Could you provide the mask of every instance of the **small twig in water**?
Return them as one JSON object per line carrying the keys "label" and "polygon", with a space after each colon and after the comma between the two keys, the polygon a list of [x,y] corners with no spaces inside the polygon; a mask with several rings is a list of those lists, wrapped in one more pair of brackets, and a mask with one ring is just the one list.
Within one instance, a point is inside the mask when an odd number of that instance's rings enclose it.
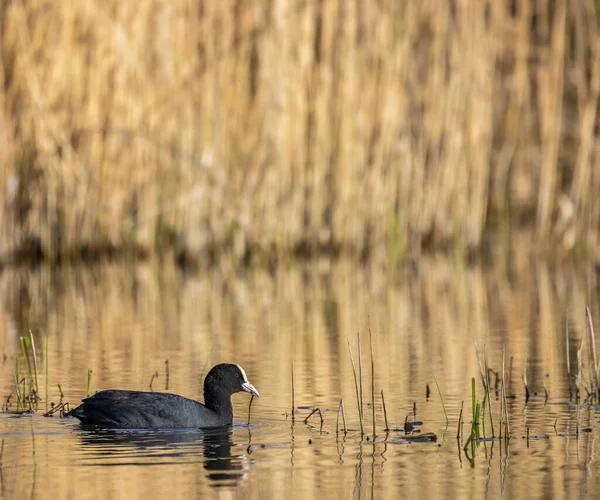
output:
{"label": "small twig in water", "polygon": [[318,413],[320,418],[321,426],[323,425],[324,421],[321,411],[319,408],[314,408],[312,412],[305,418],[304,423],[305,424],[307,424],[309,419],[313,414]]}
{"label": "small twig in water", "polygon": [[158,372],[156,371],[153,375],[152,373],[151,379],[149,385],[150,392],[151,391],[153,391],[153,387],[152,386],[155,378],[158,378],[159,376]]}
{"label": "small twig in water", "polygon": [[247,424],[250,425],[251,410],[252,402],[253,404],[254,395],[251,395],[251,398],[249,402],[248,415],[248,420]]}
{"label": "small twig in water", "polygon": [[389,427],[388,423],[386,407],[385,402],[383,389],[381,392],[382,403],[384,415],[385,429],[386,432],[389,432]]}

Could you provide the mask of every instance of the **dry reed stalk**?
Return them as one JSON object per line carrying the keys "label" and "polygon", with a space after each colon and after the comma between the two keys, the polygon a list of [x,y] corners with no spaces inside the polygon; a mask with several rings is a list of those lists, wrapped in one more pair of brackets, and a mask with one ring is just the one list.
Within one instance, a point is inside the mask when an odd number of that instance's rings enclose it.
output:
{"label": "dry reed stalk", "polygon": [[[566,249],[597,242],[600,208],[591,194],[600,191],[594,129],[600,86],[600,40],[597,27],[598,7],[593,3],[523,0],[515,11],[507,1],[469,1],[433,9],[426,3],[267,2],[236,5],[220,2],[198,8],[196,0],[183,0],[168,6],[161,0],[132,4],[32,0],[8,3],[3,11],[5,30],[0,34],[3,50],[0,119],[7,130],[0,140],[0,192],[8,194],[0,209],[0,261],[21,250],[35,257],[39,249],[46,258],[169,248],[185,256],[205,256],[228,249],[241,261],[251,252],[260,253],[345,249],[356,255],[388,254],[398,261],[415,247],[447,245],[463,256],[480,245],[489,214],[535,215],[538,237],[546,243],[555,229]],[[568,184],[559,188],[569,196],[557,197],[559,178]],[[557,161],[566,152],[573,162]]]}

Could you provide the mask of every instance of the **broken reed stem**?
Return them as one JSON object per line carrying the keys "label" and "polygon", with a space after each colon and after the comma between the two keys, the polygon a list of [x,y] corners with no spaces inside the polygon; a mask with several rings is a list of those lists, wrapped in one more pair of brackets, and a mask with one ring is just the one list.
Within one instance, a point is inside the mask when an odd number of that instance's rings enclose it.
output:
{"label": "broken reed stem", "polygon": [[388,423],[386,407],[385,403],[384,394],[383,390],[381,390],[381,394],[383,410],[384,415],[385,429],[386,432],[389,432],[389,427]]}
{"label": "broken reed stem", "polygon": [[60,400],[61,402],[64,397],[64,394],[60,384],[57,384],[57,385],[59,392],[60,396]]}
{"label": "broken reed stem", "polygon": [[355,385],[356,396],[358,408],[359,417],[361,432],[361,438],[364,434],[364,427],[359,389],[357,375],[355,365],[351,348],[349,341],[347,339],[352,368]]}
{"label": "broken reed stem", "polygon": [[292,361],[291,370],[291,378],[292,388],[291,393],[292,399],[291,404],[292,402],[291,415],[292,423],[296,422],[295,421],[295,397],[294,376],[294,368],[293,363]]}
{"label": "broken reed stem", "polygon": [[345,416],[344,408],[343,399],[340,399],[336,421],[336,436],[339,431],[339,422],[340,412],[342,416],[343,428],[344,434],[347,434],[347,430]]}
{"label": "broken reed stem", "polygon": [[372,336],[370,324],[370,319],[369,321],[369,337],[370,345],[371,367],[371,381],[372,403],[372,418],[373,436],[375,439],[376,433],[376,417],[375,398],[374,377],[375,379],[374,370],[374,362],[373,351]]}
{"label": "broken reed stem", "polygon": [[252,402],[253,404],[254,395],[251,395],[251,398],[249,402],[248,415],[248,419],[247,424],[250,425],[251,412]]}
{"label": "broken reed stem", "polygon": [[310,414],[304,419],[304,424],[308,424],[307,423],[309,419],[313,414],[318,413],[318,414],[320,418],[321,427],[324,423],[324,420],[322,416],[321,410],[318,408],[314,408]]}
{"label": "broken reed stem", "polygon": [[88,368],[87,385],[87,397],[89,397],[91,396],[92,378],[92,370]]}
{"label": "broken reed stem", "polygon": [[446,425],[448,425],[449,421],[448,416],[445,405],[444,401],[439,385],[435,376],[434,377],[434,381],[436,385],[441,402],[445,417],[446,421]]}
{"label": "broken reed stem", "polygon": [[154,391],[153,390],[152,386],[155,379],[158,378],[159,375],[157,371],[153,374],[152,373],[151,379],[149,385],[149,390],[152,391]]}

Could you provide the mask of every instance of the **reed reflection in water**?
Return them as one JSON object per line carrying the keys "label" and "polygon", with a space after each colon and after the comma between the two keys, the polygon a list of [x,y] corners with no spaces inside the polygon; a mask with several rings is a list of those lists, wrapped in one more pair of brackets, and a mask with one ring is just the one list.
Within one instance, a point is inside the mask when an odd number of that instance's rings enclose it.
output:
{"label": "reed reflection in water", "polygon": [[[533,495],[542,495],[549,489],[577,495],[584,483],[588,491],[600,493],[598,481],[576,472],[597,456],[597,416],[592,408],[581,412],[582,424],[593,431],[577,439],[555,436],[553,426],[566,435],[574,429],[574,406],[567,405],[580,341],[585,330],[585,307],[589,304],[595,324],[600,326],[597,273],[592,267],[552,266],[515,254],[514,259],[481,266],[462,266],[440,258],[423,259],[417,267],[390,272],[374,265],[363,269],[348,261],[328,262],[270,270],[255,269],[242,272],[224,267],[187,274],[179,269],[151,261],[131,267],[113,264],[87,268],[6,268],[0,276],[0,391],[4,399],[14,387],[15,358],[20,353],[19,337],[30,327],[40,346],[42,331],[48,336],[49,400],[58,401],[58,382],[72,405],[85,396],[88,367],[93,370],[93,389],[117,388],[146,390],[155,371],[154,390],[164,390],[167,382],[165,360],[169,360],[168,391],[202,400],[201,378],[214,363],[228,360],[242,364],[262,396],[253,402],[250,428],[238,426],[248,418],[248,397],[233,396],[235,421],[239,423],[228,435],[87,433],[72,422],[38,417],[11,419],[4,415],[3,487],[8,494],[31,496],[32,482],[23,480],[34,465],[32,437],[35,433],[36,490],[58,494],[82,490],[83,483],[94,482],[93,494],[111,496],[117,491],[152,497],[170,490],[176,496],[197,495],[216,484],[251,496],[384,495],[469,497],[499,491],[506,477]],[[517,442],[503,476],[499,476],[499,449],[488,446],[489,471],[481,460],[473,470],[458,461],[455,442],[449,443],[463,401],[470,401],[472,376],[479,382],[479,368],[474,346],[486,351],[491,368],[500,370],[503,350],[506,354],[511,428],[516,437],[531,431],[530,449]],[[335,417],[340,398],[344,399],[349,428],[359,428],[347,341],[355,342],[357,330],[365,333],[369,317],[373,333],[376,391],[384,390],[391,428],[400,427],[415,405],[424,431],[438,434],[438,444],[406,444],[396,432],[386,442],[360,443],[354,434],[335,440]],[[325,421],[323,434],[301,423],[310,410],[300,410],[295,426],[290,423],[292,361],[297,407],[321,407]],[[453,429],[448,432],[438,394],[424,397],[427,383],[435,391],[434,376],[438,379]],[[128,478],[110,479],[102,464],[138,468]],[[521,376],[526,371],[533,397],[525,408]],[[362,360],[368,360],[368,335],[362,334]],[[375,402],[379,429],[384,425],[381,405]],[[370,387],[369,369],[364,372],[365,388]],[[40,388],[45,386],[44,373],[40,374]],[[551,397],[544,403],[544,386]],[[157,466],[162,474],[147,470]]]}

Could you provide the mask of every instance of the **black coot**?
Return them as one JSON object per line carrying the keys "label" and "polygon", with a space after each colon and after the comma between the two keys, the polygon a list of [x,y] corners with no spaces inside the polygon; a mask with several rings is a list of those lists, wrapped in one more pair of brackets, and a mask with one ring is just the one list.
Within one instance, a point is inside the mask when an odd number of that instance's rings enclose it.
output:
{"label": "black coot", "polygon": [[223,426],[233,423],[231,396],[235,392],[245,391],[258,397],[259,393],[249,381],[243,368],[236,364],[218,364],[209,371],[204,382],[204,405],[195,401],[175,394],[118,390],[105,390],[83,400],[82,404],[66,414],[79,419],[82,424],[110,428],[199,428]]}

